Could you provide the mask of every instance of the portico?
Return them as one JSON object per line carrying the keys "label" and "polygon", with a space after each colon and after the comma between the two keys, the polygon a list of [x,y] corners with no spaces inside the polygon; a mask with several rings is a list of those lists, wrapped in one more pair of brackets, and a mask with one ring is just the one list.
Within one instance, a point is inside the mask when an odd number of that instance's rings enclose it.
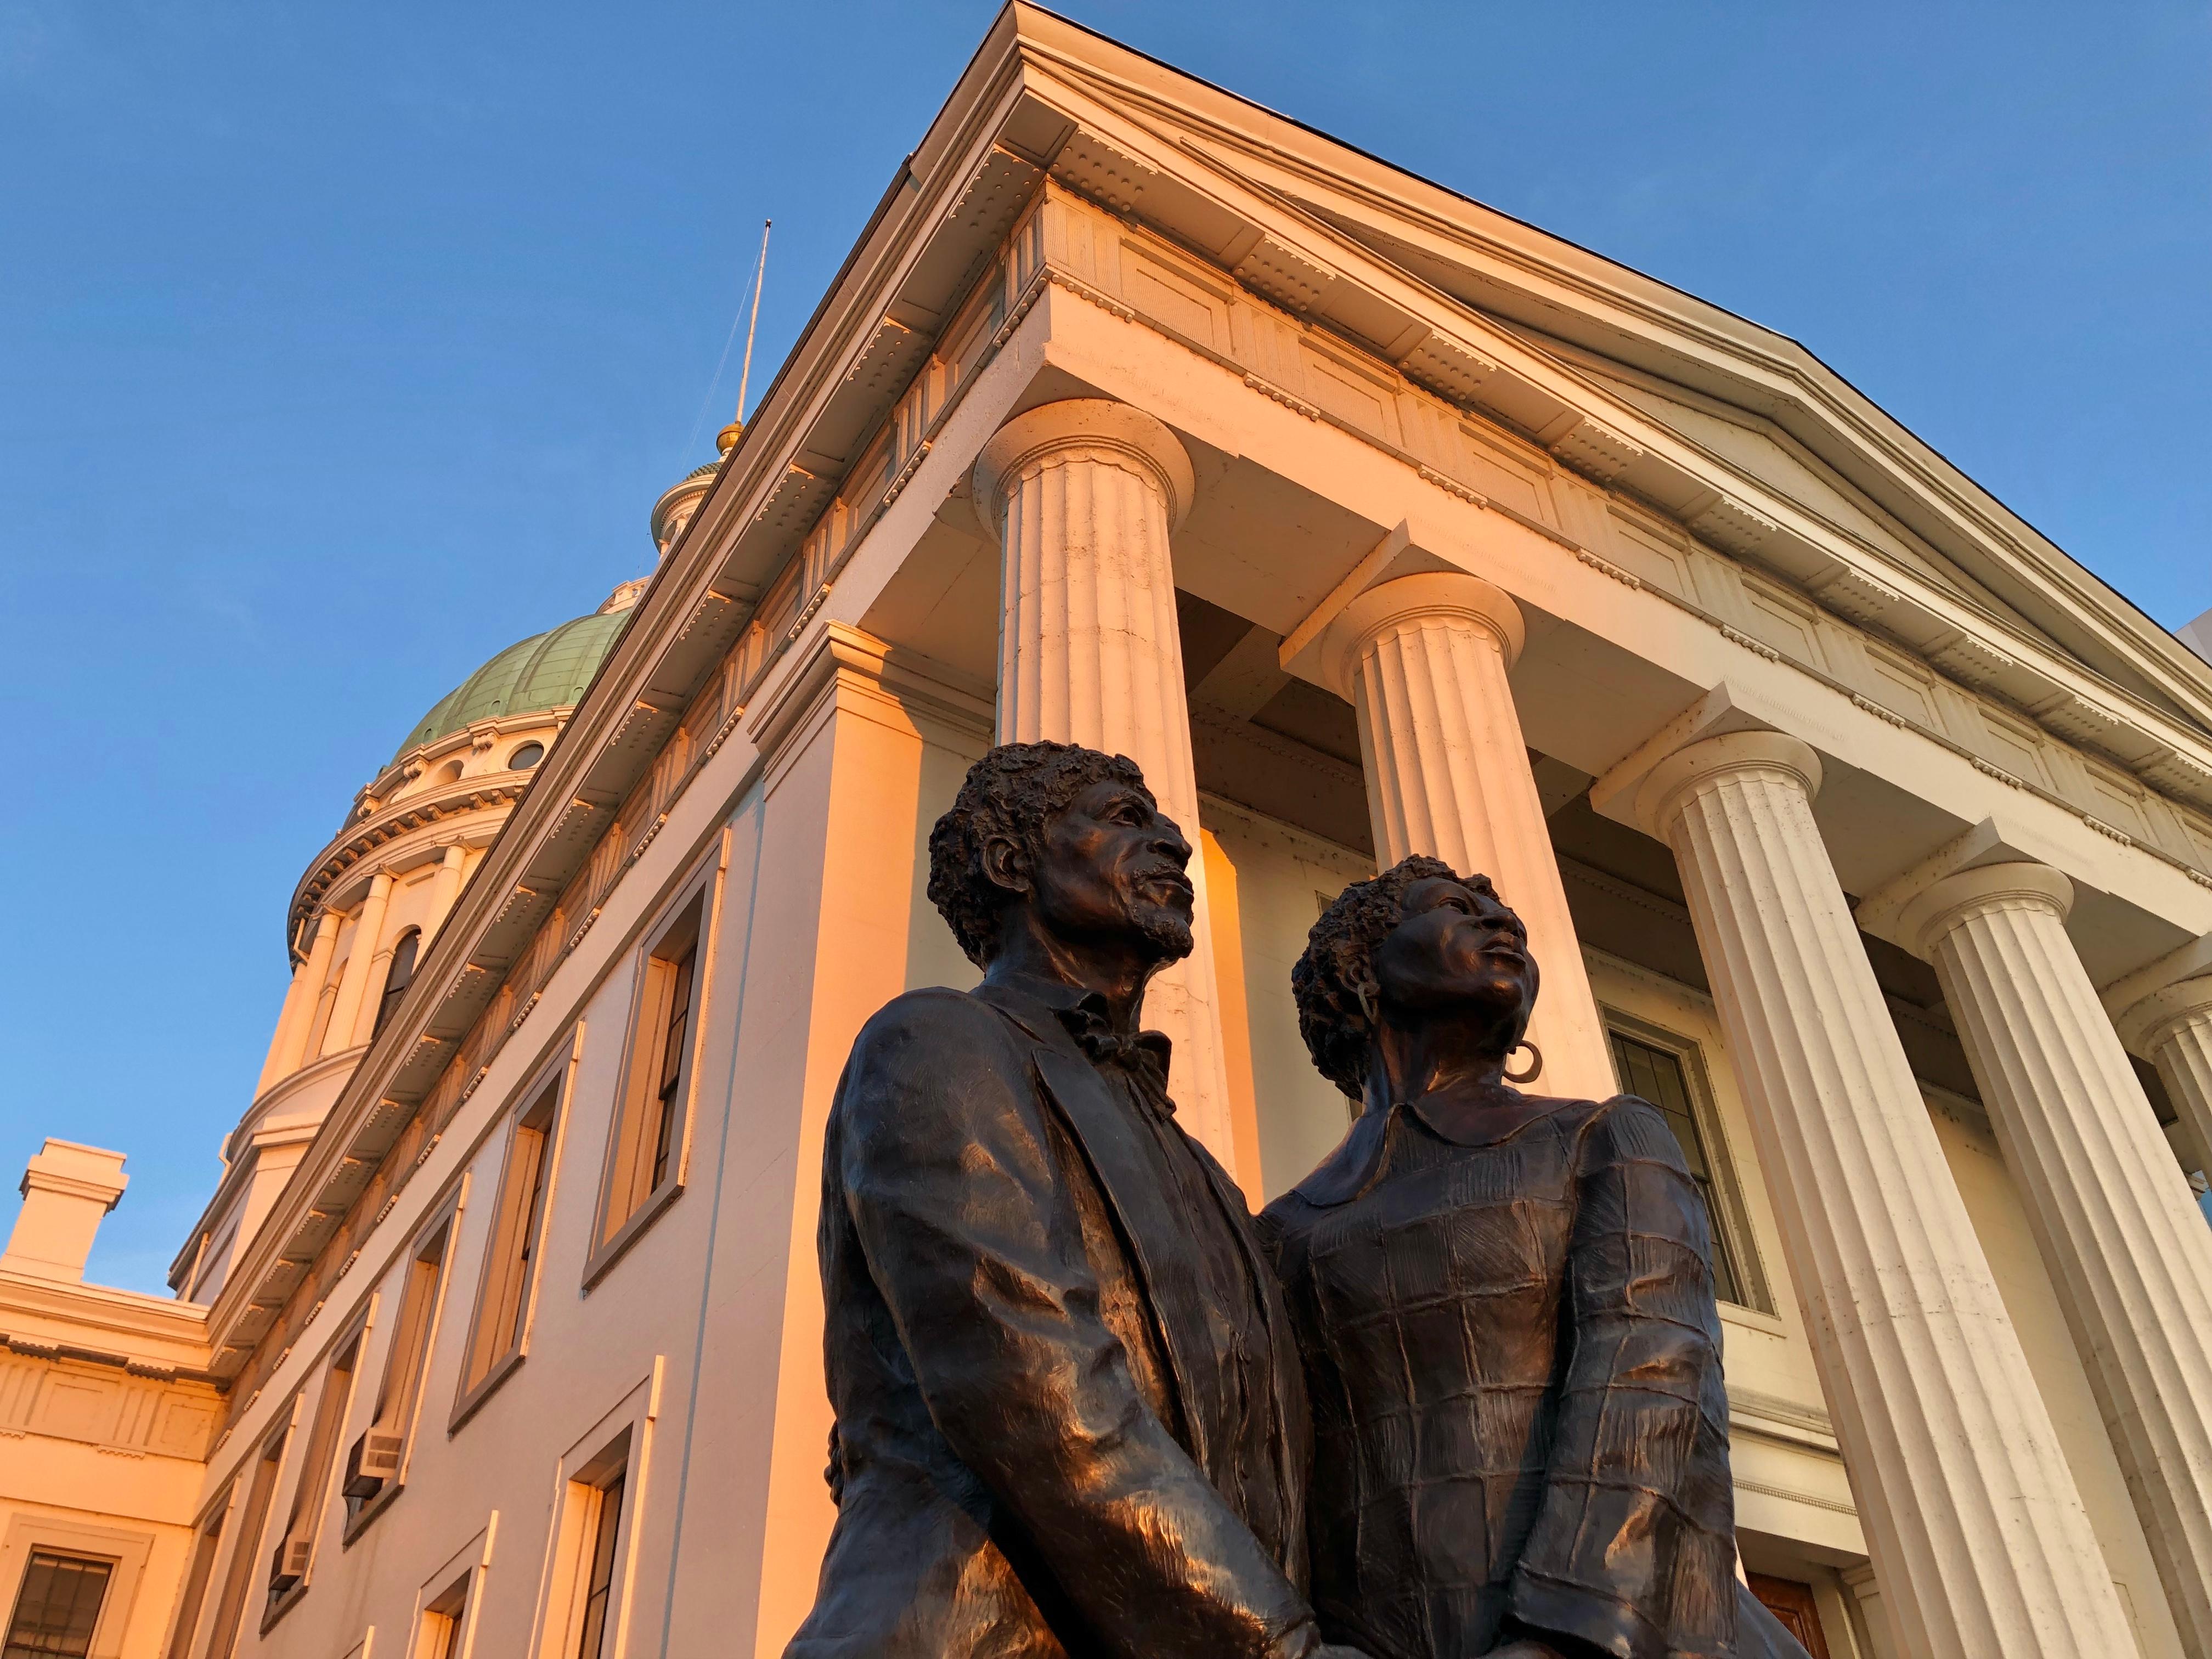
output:
{"label": "portico", "polygon": [[[2154,1651],[2208,1652],[2194,1595],[2209,1360],[2193,1286],[2212,1253],[2154,1109],[2094,994],[2212,924],[2191,802],[2157,786],[2204,741],[2186,729],[2118,790],[2115,728],[2147,711],[2062,682],[2065,659],[2002,660],[1858,544],[1785,522],[1786,500],[1747,501],[1753,478],[1714,468],[1679,516],[1621,485],[1679,439],[1607,405],[1545,423],[1548,447],[1449,405],[1413,373],[1445,349],[1436,337],[1392,367],[1346,350],[1267,295],[1206,289],[1195,266],[1050,185],[1028,235],[1080,269],[1043,264],[1004,349],[1036,375],[975,471],[977,502],[1002,548],[940,514],[934,568],[948,600],[917,626],[895,576],[862,623],[974,672],[950,612],[993,590],[1001,732],[1105,742],[1143,758],[1209,830],[1235,806],[1344,846],[1347,816],[1367,819],[1360,852],[1382,863],[1419,850],[1487,872],[1527,917],[1547,974],[1540,1090],[1612,1089],[1603,975],[1585,966],[1570,878],[1588,863],[1570,825],[1610,823],[1668,849],[1775,1224],[1776,1251],[1845,1469],[1875,1586],[1876,1650],[2101,1654],[2130,1619]],[[1978,977],[1960,964],[1958,906],[1890,924],[1897,885],[1987,812],[2021,822],[2068,894],[2026,905],[2035,928]],[[2018,1183],[2042,1261],[2022,1264],[1980,1237],[1929,1113],[1925,1046],[1941,1038]],[[1130,507],[1015,511],[1003,453],[1033,458],[1045,430],[1116,473]],[[2205,1096],[2191,1066],[2212,1018],[2199,978],[2179,980],[2135,1026],[2194,1132]],[[2014,1328],[2013,1279],[2031,1269],[2071,1329],[2073,1352],[2049,1353]],[[1869,929],[1941,988],[1911,1025],[1869,958]],[[1083,701],[1103,672],[1060,642],[1074,614],[1117,645],[1110,698]],[[1034,598],[1040,568],[1073,598],[1048,623]],[[1170,1012],[1200,1042],[1221,994]],[[1202,338],[1260,351],[1273,331],[1272,377]],[[1097,459],[1140,427],[1151,460]],[[1182,605],[1180,650],[1165,637],[1164,582]],[[1297,1171],[1245,1169],[1249,1187],[1274,1191]],[[2090,916],[2068,926],[2073,881],[2093,891]],[[2045,688],[2042,722],[2024,715],[2018,686]],[[2054,1007],[2093,1017],[2053,1037]],[[2082,1432],[2085,1390],[2107,1433]],[[1743,1346],[1747,1393],[1762,1351]]]}

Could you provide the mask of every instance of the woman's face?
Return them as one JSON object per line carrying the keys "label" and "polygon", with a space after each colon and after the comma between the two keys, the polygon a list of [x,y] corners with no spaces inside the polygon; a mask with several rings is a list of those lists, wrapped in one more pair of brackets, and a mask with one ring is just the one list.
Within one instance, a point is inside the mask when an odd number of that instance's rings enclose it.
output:
{"label": "woman's face", "polygon": [[1534,1000],[1538,981],[1536,964],[1528,952],[1526,928],[1515,913],[1494,897],[1447,878],[1424,878],[1407,890],[1399,922],[1375,951],[1374,969],[1383,1005],[1417,1017],[1431,1017],[1461,1008],[1471,1015],[1489,1015],[1508,1029],[1519,1029]]}

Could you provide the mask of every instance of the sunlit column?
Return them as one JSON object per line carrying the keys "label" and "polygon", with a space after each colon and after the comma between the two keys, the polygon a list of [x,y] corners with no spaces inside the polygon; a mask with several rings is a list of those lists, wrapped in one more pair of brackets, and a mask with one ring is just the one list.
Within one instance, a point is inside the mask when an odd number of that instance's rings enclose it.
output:
{"label": "sunlit column", "polygon": [[355,1030],[365,1000],[393,881],[390,872],[380,871],[374,876],[357,921],[321,1050],[325,1055],[343,1051],[356,1045]]}
{"label": "sunlit column", "polygon": [[294,974],[264,1069],[257,1086],[257,1096],[304,1065],[317,1004],[328,979],[341,920],[327,908],[320,914],[307,955]]}
{"label": "sunlit column", "polygon": [[2212,1158],[2212,977],[2195,977],[2166,985],[2123,1012],[2118,1027],[2124,1040],[2139,1053],[2148,1051],[2190,1136],[2190,1154],[2201,1162]]}
{"label": "sunlit column", "polygon": [[1659,763],[1637,792],[1635,814],[1673,847],[1752,1125],[1887,1610],[1915,1658],[2106,1659],[2127,1623],[2061,1448],[1910,1069],[1810,808],[1821,767],[1810,747],[1785,735],[1756,731],[1699,740]]}
{"label": "sunlit column", "polygon": [[2025,860],[1974,867],[1944,877],[1904,908],[1899,925],[1916,949],[1934,963],[2005,1157],[2075,1337],[2188,1652],[2212,1656],[2212,1238],[2065,927],[2074,890],[2062,872]]}
{"label": "sunlit column", "polygon": [[423,932],[423,949],[427,950],[441,928],[461,890],[467,857],[465,848],[458,842],[446,848],[437,875],[434,878]]}
{"label": "sunlit column", "polygon": [[1172,1088],[1182,1124],[1235,1172],[1204,862],[1200,857],[1197,801],[1169,537],[1193,499],[1194,475],[1182,444],[1161,422],[1130,405],[1096,398],[1044,404],[1014,418],[985,446],[974,471],[975,501],[1002,539],[1002,576],[996,735],[1000,743],[1048,739],[1076,743],[1135,760],[1161,808],[1178,823],[1195,851],[1188,870],[1200,896],[1193,954],[1158,975],[1147,994],[1144,1020],[1174,1042]]}
{"label": "sunlit column", "polygon": [[1503,590],[1468,574],[1434,573],[1400,577],[1364,592],[1331,623],[1324,636],[1323,672],[1358,710],[1364,774],[1378,864],[1386,868],[1411,854],[1434,855],[1464,874],[1486,874],[1527,925],[1542,985],[1528,1036],[1543,1057],[1535,1088],[1545,1093],[1605,1099],[1616,1091],[1609,1045],[1589,987],[1507,675],[1526,635],[1517,605]]}

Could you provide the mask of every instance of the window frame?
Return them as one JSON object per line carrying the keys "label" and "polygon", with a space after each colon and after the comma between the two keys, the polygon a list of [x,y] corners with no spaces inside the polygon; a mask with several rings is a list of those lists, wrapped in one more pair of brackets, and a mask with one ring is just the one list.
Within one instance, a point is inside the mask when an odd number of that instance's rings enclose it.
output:
{"label": "window frame", "polygon": [[[634,1553],[639,1484],[635,1465],[640,1437],[633,1424],[624,1423],[592,1455],[564,1476],[554,1567],[559,1581],[539,1651],[543,1659],[617,1659],[625,1634],[629,1589],[627,1552]],[[603,1539],[605,1542],[607,1581],[599,1620],[596,1651],[586,1655],[582,1645],[592,1627],[592,1601]],[[614,1505],[611,1534],[607,1530],[609,1502]]]}
{"label": "window frame", "polygon": [[24,1510],[0,1518],[0,1637],[13,1612],[32,1554],[40,1553],[104,1560],[112,1565],[110,1583],[93,1634],[90,1659],[114,1659],[122,1650],[158,1540],[154,1531],[75,1513]]}
{"label": "window frame", "polygon": [[[556,1196],[566,1130],[583,1047],[584,1027],[577,1024],[566,1055],[542,1069],[516,1097],[520,1104],[509,1109],[500,1176],[464,1344],[456,1391],[447,1426],[449,1437],[459,1431],[526,1358],[538,1302],[545,1279],[544,1256]],[[504,1303],[507,1275],[521,1273],[509,1335],[478,1365],[477,1358],[493,1316],[495,1267],[501,1274],[496,1288]],[[516,1185],[517,1154],[525,1135],[537,1135],[533,1214],[523,1214],[523,1194]],[[518,1244],[524,1261],[511,1259]]]}
{"label": "window frame", "polygon": [[465,1659],[474,1601],[474,1574],[472,1570],[465,1572],[418,1608],[411,1647],[412,1659]]}
{"label": "window frame", "polygon": [[192,1542],[173,1615],[173,1623],[163,1650],[165,1659],[188,1659],[203,1613],[207,1610],[207,1593],[217,1578],[216,1571],[228,1533],[232,1501],[238,1486],[234,1474],[216,1498],[195,1518]]}
{"label": "window frame", "polygon": [[[714,944],[722,887],[720,860],[711,854],[705,867],[682,884],[637,948],[623,1059],[601,1170],[581,1287],[587,1295],[685,1188],[699,1091],[699,1073],[713,987]],[[647,1127],[659,1127],[648,1109],[656,1100],[666,1054],[665,1031],[678,965],[688,952],[692,959],[684,1041],[684,1052],[663,1178],[641,1188],[636,1179],[641,1158],[651,1164]],[[616,1211],[626,1196],[629,1204],[617,1219]]]}
{"label": "window frame", "polygon": [[1600,1000],[1599,1013],[1608,1039],[1608,1059],[1613,1034],[1674,1056],[1681,1066],[1691,1115],[1701,1143],[1715,1203],[1708,1204],[1710,1224],[1725,1249],[1739,1281],[1738,1289],[1747,1300],[1734,1301],[1715,1297],[1722,1309],[1771,1318],[1775,1314],[1772,1287],[1762,1261],[1734,1152],[1728,1137],[1701,1042]]}
{"label": "window frame", "polygon": [[470,1659],[477,1630],[491,1557],[495,1515],[422,1581],[416,1595],[404,1659]]}
{"label": "window frame", "polygon": [[90,1626],[84,1631],[85,1651],[76,1659],[103,1659],[97,1648],[100,1623],[106,1619],[121,1564],[111,1555],[66,1550],[49,1546],[34,1546],[26,1553],[23,1571],[16,1577],[15,1588],[4,1623],[0,1623],[0,1652],[14,1645],[18,1624],[23,1615],[32,1573],[43,1561],[57,1564],[67,1563],[81,1568],[98,1568],[102,1577]]}
{"label": "window frame", "polygon": [[238,1521],[221,1574],[222,1583],[203,1659],[233,1659],[243,1633],[246,1613],[253,1592],[253,1577],[295,1426],[300,1397],[296,1394],[276,1423],[257,1443],[242,1485],[234,1478],[232,1491],[238,1492]]}
{"label": "window frame", "polygon": [[[402,929],[386,954],[386,971],[378,994],[377,1012],[372,1024],[371,1042],[380,1036],[405,997],[416,975],[424,943],[423,930],[418,926],[410,926]],[[404,964],[405,975],[396,987],[392,981]],[[401,956],[403,949],[410,952],[403,964]]]}
{"label": "window frame", "polygon": [[[349,1511],[342,1530],[342,1546],[349,1548],[371,1522],[392,1505],[404,1488],[424,1403],[429,1394],[429,1372],[442,1327],[442,1313],[453,1278],[453,1261],[467,1186],[465,1174],[453,1193],[433,1206],[427,1219],[414,1231],[398,1265],[399,1269],[390,1296],[392,1315],[382,1353],[378,1358],[377,1394],[371,1416],[349,1443],[339,1465],[349,1468],[372,1431],[400,1436],[394,1474]],[[415,1269],[434,1245],[440,1251],[420,1324],[419,1345],[407,1352],[401,1346],[409,1340],[410,1296]],[[404,1352],[414,1375],[404,1398],[387,1413],[386,1402]],[[372,1307],[384,1297],[380,1289]]]}
{"label": "window frame", "polygon": [[659,1360],[566,1449],[553,1469],[555,1502],[532,1629],[524,1653],[531,1659],[576,1659],[589,1577],[590,1558],[605,1490],[617,1477],[623,1484],[622,1509],[613,1544],[613,1566],[600,1659],[620,1659],[630,1635],[643,1524],[665,1370]]}
{"label": "window frame", "polygon": [[[268,1561],[264,1585],[268,1592],[259,1626],[264,1634],[306,1594],[311,1582],[324,1519],[340,1468],[346,1442],[345,1431],[356,1396],[369,1321],[366,1307],[348,1325],[319,1364],[322,1380],[307,1417],[299,1465],[291,1476],[291,1501],[276,1548],[280,1553]],[[298,1542],[307,1545],[307,1559],[293,1583],[280,1591],[274,1586],[280,1572],[281,1553]]]}

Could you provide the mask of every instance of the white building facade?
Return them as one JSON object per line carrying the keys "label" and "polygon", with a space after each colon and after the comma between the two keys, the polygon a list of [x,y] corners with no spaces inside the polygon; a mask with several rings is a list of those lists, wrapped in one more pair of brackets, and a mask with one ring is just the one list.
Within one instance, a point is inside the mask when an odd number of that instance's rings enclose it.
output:
{"label": "white building facade", "polygon": [[[822,1121],[858,1025],[901,990],[974,978],[923,895],[928,827],[993,740],[1052,737],[1127,752],[1201,845],[1200,949],[1157,991],[1148,1018],[1173,1035],[1181,1113],[1261,1202],[1301,1178],[1344,1132],[1345,1104],[1298,1045],[1287,973],[1320,907],[1346,882],[1415,851],[1488,874],[1528,921],[1543,972],[1540,1090],[1647,1095],[1673,1119],[1716,1218],[1743,1564],[1761,1594],[1837,1659],[2212,1657],[2212,1238],[2186,1179],[2212,1158],[2212,670],[1794,343],[1037,11],[1003,12],[733,449],[654,517],[666,556],[573,706],[425,740],[420,773],[374,797],[356,827],[392,825],[295,906],[298,972],[263,1092],[314,1073],[249,1117],[275,1178],[235,1174],[180,1261],[179,1287],[207,1304],[191,1387],[222,1401],[158,1633],[121,1655],[602,1659],[780,1650],[808,1607],[831,1518],[814,1240]],[[509,799],[470,837],[401,820],[411,791],[460,789],[472,763]],[[392,994],[393,894],[421,886],[417,945]],[[543,718],[548,747],[523,777],[504,747]],[[360,935],[387,964],[348,975]]]}

